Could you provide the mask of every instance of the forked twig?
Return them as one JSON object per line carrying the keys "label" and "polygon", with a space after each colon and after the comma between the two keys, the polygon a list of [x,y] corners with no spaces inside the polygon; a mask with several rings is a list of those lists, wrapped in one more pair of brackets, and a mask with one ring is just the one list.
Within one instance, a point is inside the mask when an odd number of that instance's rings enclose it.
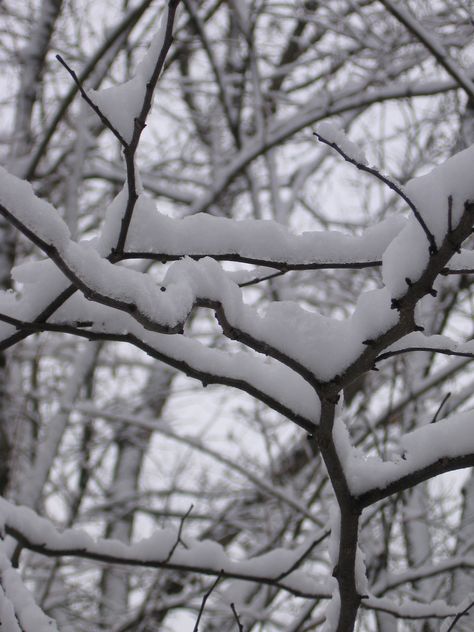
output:
{"label": "forked twig", "polygon": [[189,517],[194,507],[192,503],[189,508],[186,512],[181,519],[176,540],[169,552],[168,555],[164,561],[164,564],[168,563],[173,555],[180,542],[185,548],[188,548],[184,542],[181,537],[185,521]]}
{"label": "forked twig", "polygon": [[386,176],[382,174],[376,169],[368,166],[350,156],[336,143],[328,140],[315,131],[313,133],[319,141],[329,146],[342,156],[344,160],[352,164],[362,171],[371,174],[383,183],[403,199],[412,211],[416,219],[424,231],[430,245],[430,254],[436,254],[438,250],[434,236],[428,228],[423,218],[414,203],[406,194],[401,187]]}

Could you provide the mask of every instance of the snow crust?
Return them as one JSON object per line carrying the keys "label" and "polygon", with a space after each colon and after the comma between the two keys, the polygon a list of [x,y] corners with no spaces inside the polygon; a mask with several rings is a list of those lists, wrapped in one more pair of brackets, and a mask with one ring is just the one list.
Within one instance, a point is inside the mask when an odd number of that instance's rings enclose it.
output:
{"label": "snow crust", "polygon": [[390,308],[390,297],[384,288],[365,293],[360,296],[353,314],[349,319],[341,320],[326,317],[306,310],[294,303],[284,301],[272,303],[260,320],[244,321],[245,326],[252,334],[284,352],[315,374],[318,379],[329,380],[349,366],[365,349],[364,340],[375,338],[397,322],[398,317],[396,312]]}
{"label": "snow crust", "polygon": [[442,351],[449,351],[455,353],[474,353],[474,341],[469,341],[458,344],[449,337],[445,335],[427,335],[422,332],[412,332],[402,338],[392,345],[387,348],[388,352],[400,350],[418,349],[421,348]]}
{"label": "snow crust", "polygon": [[450,261],[449,265],[449,269],[453,270],[470,269],[474,269],[474,251],[465,249],[461,249],[461,252],[454,255]]}

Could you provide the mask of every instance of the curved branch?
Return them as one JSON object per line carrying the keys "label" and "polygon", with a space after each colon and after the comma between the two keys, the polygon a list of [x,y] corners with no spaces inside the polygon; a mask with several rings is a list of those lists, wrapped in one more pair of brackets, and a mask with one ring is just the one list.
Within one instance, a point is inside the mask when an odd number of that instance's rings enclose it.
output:
{"label": "curved branch", "polygon": [[328,140],[318,133],[314,132],[319,141],[327,145],[332,148],[344,158],[344,160],[355,166],[361,171],[371,174],[393,191],[401,198],[405,201],[412,211],[416,219],[424,231],[430,245],[430,253],[434,255],[437,251],[437,247],[435,239],[412,200],[408,197],[401,187],[374,168],[370,167],[348,155],[336,142]]}
{"label": "curved branch", "polygon": [[[273,395],[257,385],[254,380],[248,381],[238,374],[238,367],[234,367],[234,376],[231,371],[227,374],[200,368],[194,359],[195,354],[190,352],[189,359],[178,358],[159,349],[136,334],[130,332],[126,333],[95,331],[90,327],[91,323],[86,321],[72,324],[66,323],[25,322],[0,313],[0,319],[16,327],[22,339],[33,333],[47,331],[70,334],[93,341],[112,341],[129,343],[142,350],[149,356],[166,364],[201,382],[205,387],[209,384],[216,384],[230,386],[247,393],[264,403],[277,412],[283,415],[310,434],[314,433],[318,410],[314,409],[315,419],[304,415],[281,402]],[[261,372],[268,371],[269,365],[261,366]]]}

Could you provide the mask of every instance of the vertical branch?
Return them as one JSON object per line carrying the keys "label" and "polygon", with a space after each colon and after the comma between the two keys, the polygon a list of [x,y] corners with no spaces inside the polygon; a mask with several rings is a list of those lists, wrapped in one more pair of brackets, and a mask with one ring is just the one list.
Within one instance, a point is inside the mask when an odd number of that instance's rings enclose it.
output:
{"label": "vertical branch", "polygon": [[321,416],[319,429],[317,435],[318,444],[322,455],[334,490],[340,513],[340,533],[336,563],[333,570],[333,576],[337,579],[340,599],[340,605],[338,621],[336,632],[353,632],[361,597],[358,591],[355,573],[358,538],[359,519],[361,510],[349,490],[343,467],[336,449],[333,433],[334,426],[336,405],[332,396],[321,398]]}
{"label": "vertical branch", "polygon": [[127,205],[122,219],[121,228],[116,247],[115,254],[119,257],[123,252],[128,232],[136,202],[138,198],[135,162],[135,158],[142,132],[146,126],[146,121],[152,105],[153,95],[167,55],[173,41],[173,30],[176,13],[180,0],[169,0],[166,27],[164,41],[151,77],[146,86],[145,96],[139,116],[134,120],[134,130],[131,141],[124,149],[124,155],[126,164],[128,195]]}

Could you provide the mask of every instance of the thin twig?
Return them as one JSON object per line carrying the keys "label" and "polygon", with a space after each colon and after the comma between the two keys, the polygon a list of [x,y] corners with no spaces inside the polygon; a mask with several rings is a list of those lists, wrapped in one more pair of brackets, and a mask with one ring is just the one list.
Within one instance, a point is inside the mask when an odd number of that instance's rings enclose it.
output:
{"label": "thin twig", "polygon": [[[109,33],[107,38],[92,55],[78,76],[79,81],[83,82],[89,78],[99,62],[104,58],[111,48],[122,37],[128,37],[149,5],[151,4],[152,0],[143,0],[140,4],[131,10]],[[59,124],[63,119],[77,92],[77,85],[71,87],[60,103],[56,111],[52,116],[46,129],[36,148],[34,148],[25,171],[24,176],[27,181],[31,181],[35,174],[38,165],[42,157],[46,155],[46,150]]]}
{"label": "thin twig", "polygon": [[472,274],[474,273],[474,269],[473,268],[469,268],[455,269],[445,268],[439,273],[443,276],[454,275]]}
{"label": "thin twig", "polygon": [[244,632],[244,628],[241,622],[238,614],[235,608],[235,607],[234,603],[231,603],[230,606],[237,624],[239,632]]}
{"label": "thin twig", "polygon": [[470,358],[474,359],[474,353],[470,352],[456,351],[450,349],[425,347],[419,346],[421,347],[410,347],[396,350],[392,351],[388,351],[379,355],[375,360],[375,364],[376,363],[394,356],[399,355],[410,352],[421,351],[432,353],[440,353],[444,355],[460,357]]}
{"label": "thin twig", "polygon": [[127,147],[128,144],[120,133],[98,106],[95,104],[84,89],[75,71],[70,68],[61,55],[57,54],[56,57],[58,60],[69,73],[81,94],[81,95],[84,100],[98,116],[102,122],[115,136],[119,141],[123,147]]}
{"label": "thin twig", "polygon": [[453,229],[452,220],[453,200],[453,199],[452,195],[448,195],[448,232],[451,233]]}
{"label": "thin twig", "polygon": [[423,218],[420,214],[417,208],[411,199],[406,194],[401,187],[384,175],[380,173],[377,169],[367,166],[348,155],[344,151],[339,145],[326,139],[317,132],[313,132],[319,141],[329,146],[339,153],[346,161],[352,164],[362,171],[372,175],[382,182],[402,198],[411,209],[416,219],[424,231],[430,245],[430,254],[436,254],[438,250],[434,236],[428,228]]}
{"label": "thin twig", "polygon": [[248,281],[238,284],[240,288],[242,288],[257,284],[286,274],[290,270],[280,270],[280,271],[261,277],[257,277]]}
{"label": "thin twig", "polygon": [[302,562],[312,551],[315,547],[328,537],[331,531],[328,528],[320,537],[313,541],[311,543],[307,548],[287,570],[278,575],[274,580],[278,582],[280,581],[289,575],[295,570],[297,569]]}
{"label": "thin twig", "polygon": [[124,148],[124,155],[126,164],[128,197],[126,208],[122,218],[120,231],[114,255],[119,256],[123,251],[138,195],[135,168],[135,155],[140,141],[141,135],[146,126],[146,121],[152,105],[153,95],[164,65],[166,57],[173,41],[173,31],[177,8],[181,0],[168,0],[168,13],[163,43],[151,77],[147,81],[145,93],[140,113],[134,120],[134,128],[131,142]]}
{"label": "thin twig", "polygon": [[318,270],[327,269],[363,269],[373,267],[380,267],[383,262],[379,259],[349,262],[339,261],[331,261],[323,262],[314,259],[313,261],[290,263],[282,258],[268,259],[249,256],[236,252],[217,253],[210,250],[205,253],[178,253],[174,254],[159,252],[154,252],[137,250],[121,252],[119,256],[116,252],[110,259],[114,262],[126,260],[142,259],[156,261],[163,263],[180,260],[185,256],[195,260],[199,260],[209,256],[217,261],[233,261],[258,266],[275,268],[284,273],[291,271]]}
{"label": "thin twig", "polygon": [[466,616],[469,614],[469,610],[474,606],[474,601],[472,601],[464,610],[456,615],[453,621],[449,627],[446,632],[451,632],[456,624],[460,619],[461,617]]}
{"label": "thin twig", "polygon": [[201,605],[196,623],[194,627],[193,632],[198,632],[199,628],[199,625],[207,600],[210,596],[217,586],[222,577],[223,571],[221,570],[215,581],[213,583],[203,597]]}
{"label": "thin twig", "polygon": [[439,406],[431,422],[432,423],[436,423],[438,417],[443,407],[446,402],[450,397],[451,396],[451,392],[448,392],[444,397]]}
{"label": "thin twig", "polygon": [[181,536],[185,520],[189,517],[194,507],[192,503],[186,513],[182,517],[180,523],[176,540],[169,552],[168,555],[164,561],[164,564],[168,563],[175,551],[179,543],[183,544],[184,548],[188,548],[184,542],[181,538]]}

